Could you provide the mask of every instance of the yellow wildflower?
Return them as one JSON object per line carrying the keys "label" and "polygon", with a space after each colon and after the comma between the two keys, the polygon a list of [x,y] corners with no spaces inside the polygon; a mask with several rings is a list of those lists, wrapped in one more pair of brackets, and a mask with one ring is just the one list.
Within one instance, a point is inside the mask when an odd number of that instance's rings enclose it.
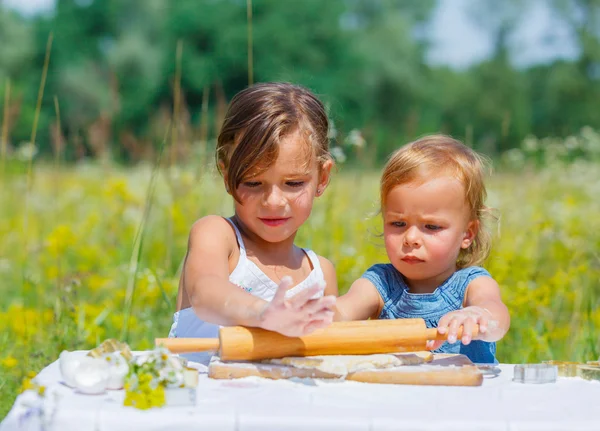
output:
{"label": "yellow wildflower", "polygon": [[2,366],[6,368],[13,368],[18,364],[18,360],[12,356],[8,356],[2,360]]}
{"label": "yellow wildflower", "polygon": [[36,385],[31,378],[24,378],[20,390],[21,393],[24,392],[28,390],[35,389],[36,387]]}
{"label": "yellow wildflower", "polygon": [[50,253],[60,256],[69,248],[76,244],[77,239],[77,235],[73,232],[72,227],[68,225],[63,224],[58,226],[46,237],[46,241],[47,247]]}

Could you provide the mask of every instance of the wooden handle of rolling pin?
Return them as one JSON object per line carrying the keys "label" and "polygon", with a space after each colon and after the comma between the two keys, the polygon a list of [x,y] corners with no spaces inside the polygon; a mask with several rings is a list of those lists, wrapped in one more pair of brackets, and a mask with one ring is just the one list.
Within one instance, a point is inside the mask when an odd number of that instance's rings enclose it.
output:
{"label": "wooden handle of rolling pin", "polygon": [[163,346],[173,353],[183,353],[207,351],[217,352],[219,349],[219,339],[215,338],[155,338],[155,346]]}
{"label": "wooden handle of rolling pin", "polygon": [[419,351],[426,350],[426,342],[431,339],[446,339],[434,328],[427,330],[424,319],[388,319],[382,320],[353,321],[349,322],[334,322],[329,326],[302,337],[289,337],[259,328],[238,327],[222,327],[219,331],[219,340],[195,338],[188,339],[180,338],[157,339],[156,344],[162,344],[174,353],[183,353],[212,350],[218,348],[220,359],[224,361],[257,360],[290,356],[339,355],[349,355]]}

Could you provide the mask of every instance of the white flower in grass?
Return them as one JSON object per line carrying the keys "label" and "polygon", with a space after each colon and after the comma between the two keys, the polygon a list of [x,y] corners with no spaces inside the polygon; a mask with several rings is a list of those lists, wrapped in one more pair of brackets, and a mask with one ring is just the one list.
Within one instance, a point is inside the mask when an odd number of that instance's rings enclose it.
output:
{"label": "white flower in grass", "polygon": [[573,136],[570,136],[565,139],[564,144],[567,150],[576,150],[579,146],[579,142],[577,138]]}
{"label": "white flower in grass", "polygon": [[583,139],[582,147],[583,147],[585,151],[591,154],[600,154],[600,134],[590,127],[588,126],[581,129],[581,136]]}
{"label": "white flower in grass", "polygon": [[348,135],[345,142],[347,145],[352,146],[359,148],[363,148],[366,144],[366,142],[360,131],[361,130],[353,129]]}
{"label": "white flower in grass", "polygon": [[331,149],[331,153],[334,158],[337,162],[341,164],[345,162],[347,158],[342,148],[338,146],[336,146]]}
{"label": "white flower in grass", "polygon": [[28,161],[33,159],[38,153],[38,148],[33,143],[29,142],[23,142],[19,147],[17,151],[17,156],[20,160],[24,161]]}
{"label": "white flower in grass", "polygon": [[529,136],[523,141],[522,146],[523,150],[530,153],[535,152],[537,151],[539,147],[539,143],[537,138],[534,136]]}
{"label": "white flower in grass", "polygon": [[357,250],[353,247],[349,245],[342,245],[340,248],[341,254],[345,256],[354,256],[357,254]]}
{"label": "white flower in grass", "polygon": [[329,122],[328,137],[331,141],[332,140],[336,138],[338,133],[334,123],[333,119],[330,119]]}
{"label": "white flower in grass", "polygon": [[518,168],[523,166],[525,162],[525,156],[521,150],[517,148],[515,148],[505,152],[502,156],[506,163],[510,166],[514,168]]}

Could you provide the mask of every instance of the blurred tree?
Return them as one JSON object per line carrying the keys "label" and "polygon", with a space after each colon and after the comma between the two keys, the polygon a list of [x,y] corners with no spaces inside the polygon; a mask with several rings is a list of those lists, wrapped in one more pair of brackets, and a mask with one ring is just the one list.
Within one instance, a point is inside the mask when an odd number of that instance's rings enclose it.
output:
{"label": "blurred tree", "polygon": [[550,3],[553,7],[554,18],[566,24],[580,51],[578,59],[574,62],[561,61],[546,67],[536,67],[531,70],[531,83],[536,92],[537,107],[536,128],[545,134],[566,135],[575,131],[586,125],[600,125],[600,111],[597,104],[600,99],[600,0],[554,0]]}
{"label": "blurred tree", "polygon": [[7,9],[0,7],[0,42],[2,46],[0,53],[0,100],[3,105],[5,93],[9,84],[10,106],[9,110],[10,114],[8,127],[10,140],[17,142],[29,139],[31,122],[33,118],[34,106],[23,105],[23,99],[28,99],[26,95],[28,91],[26,78],[30,76],[34,70],[32,64],[32,57],[34,50],[34,40],[31,26],[17,14]]}
{"label": "blurred tree", "polygon": [[[497,153],[517,146],[522,138],[530,129],[530,115],[531,111],[528,85],[525,75],[511,64],[511,37],[515,29],[521,24],[526,11],[531,7],[531,0],[507,0],[499,3],[471,0],[467,9],[469,15],[476,24],[489,35],[493,47],[491,57],[467,72],[473,89],[467,93],[470,99],[464,109],[470,106],[471,118],[466,124],[458,124],[459,128],[465,131],[469,130],[480,149],[488,153]],[[446,110],[445,118],[450,118],[450,123],[457,121],[451,119],[455,114]]]}
{"label": "blurred tree", "polygon": [[[485,152],[499,152],[516,146],[528,133],[566,135],[585,125],[600,127],[600,112],[595,105],[600,98],[600,0],[553,0],[549,2],[556,18],[564,21],[580,46],[581,56],[576,60],[518,69],[512,64],[510,53],[518,47],[514,29],[523,24],[533,0],[508,0],[499,3],[470,0],[466,9],[472,20],[489,34],[495,48],[490,58],[464,71],[431,66],[425,61],[435,0],[307,0],[292,2],[274,0],[252,0],[254,81],[284,80],[307,85],[326,102],[342,140],[352,129],[359,129],[380,160],[399,145],[422,134],[440,131],[461,137]],[[49,132],[55,119],[53,96],[57,96],[61,107],[63,131],[69,141],[77,142],[77,152],[103,156],[111,145],[118,155],[144,154],[144,148],[162,137],[173,113],[175,89],[181,87],[177,129],[182,142],[191,143],[214,137],[228,100],[248,83],[247,0],[57,0],[54,14],[26,19],[0,8],[0,35],[4,47],[0,54],[0,95],[4,92],[6,77],[12,77],[12,102],[20,108],[10,135],[15,142],[29,139],[48,35],[53,31],[54,39],[38,137],[43,152],[50,151]],[[178,46],[182,48],[180,62],[177,58]]]}
{"label": "blurred tree", "polygon": [[168,46],[163,36],[165,31],[168,5],[168,0],[118,0],[118,6],[113,9],[114,16],[109,17],[116,30],[115,37],[101,40],[109,68],[112,111],[118,114],[118,124],[123,127],[130,126],[138,133],[145,131],[149,119],[156,109],[155,104],[163,86],[166,85],[162,68],[166,58],[173,60],[172,47]]}
{"label": "blurred tree", "polygon": [[378,158],[384,158],[392,151],[416,135],[421,127],[421,114],[424,109],[424,96],[428,86],[428,68],[423,60],[428,45],[424,30],[435,5],[435,1],[361,0],[347,0],[345,4],[346,10],[342,17],[342,27],[352,35],[352,74],[349,79],[340,82],[338,95],[343,96],[344,111],[348,114],[346,120],[352,127],[365,129],[366,141],[376,146]]}
{"label": "blurred tree", "polygon": [[564,21],[568,26],[574,38],[578,43],[581,51],[577,64],[589,81],[596,81],[600,80],[600,0],[553,0],[552,3],[555,9],[556,15]]}
{"label": "blurred tree", "polygon": [[8,77],[16,81],[19,75],[19,73],[30,66],[31,55],[33,51],[33,40],[31,28],[18,14],[7,9],[0,8],[0,41],[2,41],[2,50],[0,50],[0,80],[3,84]]}

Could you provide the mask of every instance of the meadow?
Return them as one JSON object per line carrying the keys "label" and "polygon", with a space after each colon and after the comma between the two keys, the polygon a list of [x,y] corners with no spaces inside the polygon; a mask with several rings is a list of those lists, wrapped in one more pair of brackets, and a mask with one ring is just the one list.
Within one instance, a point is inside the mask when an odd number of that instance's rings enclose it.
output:
{"label": "meadow", "polygon": [[[112,163],[84,162],[72,165],[36,161],[30,171],[28,162],[16,156],[2,161],[0,200],[0,416],[4,417],[13,403],[23,378],[56,360],[62,350],[90,349],[106,338],[118,338],[129,343],[133,349],[150,349],[155,337],[167,335],[174,309],[178,278],[190,228],[195,220],[209,213],[231,215],[232,205],[213,166],[205,165],[162,166],[141,163],[131,168]],[[512,315],[511,331],[498,345],[498,360],[507,363],[532,362],[546,360],[596,360],[600,352],[600,217],[600,135],[588,128],[572,139],[560,140],[529,139],[494,162],[497,166],[488,183],[488,204],[497,209],[499,220],[489,225],[494,234],[493,251],[485,265],[499,283]],[[340,164],[325,195],[318,200],[310,220],[299,232],[298,243],[330,258],[336,266],[341,293],[371,264],[387,259],[380,234],[381,224],[378,214],[378,171],[364,171]]]}

